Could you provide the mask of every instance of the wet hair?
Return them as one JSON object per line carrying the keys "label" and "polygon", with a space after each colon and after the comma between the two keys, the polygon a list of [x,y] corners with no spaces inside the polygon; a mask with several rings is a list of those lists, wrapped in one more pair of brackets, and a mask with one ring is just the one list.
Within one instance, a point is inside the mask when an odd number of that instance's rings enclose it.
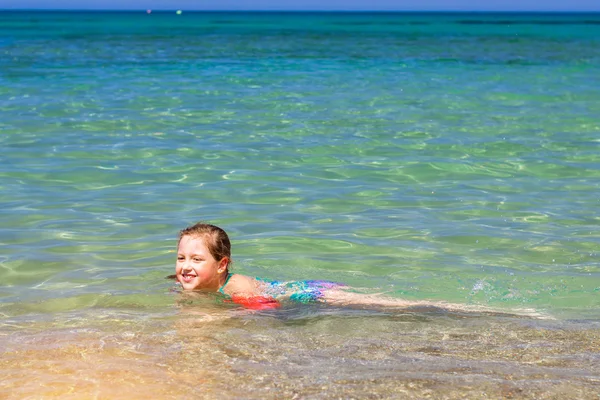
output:
{"label": "wet hair", "polygon": [[231,244],[227,233],[222,229],[214,225],[199,222],[184,229],[179,232],[179,237],[178,244],[184,236],[203,237],[205,240],[206,245],[211,255],[218,261],[222,260],[224,257],[228,257],[228,268],[231,261]]}

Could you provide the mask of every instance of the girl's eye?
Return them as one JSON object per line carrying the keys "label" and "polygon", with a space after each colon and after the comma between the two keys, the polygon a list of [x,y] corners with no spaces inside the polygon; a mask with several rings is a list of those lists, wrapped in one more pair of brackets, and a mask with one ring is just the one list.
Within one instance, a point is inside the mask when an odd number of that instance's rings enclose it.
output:
{"label": "girl's eye", "polygon": [[193,261],[196,262],[200,262],[203,260],[199,258],[194,258]]}
{"label": "girl's eye", "polygon": [[178,256],[177,259],[179,261],[183,261],[185,258],[182,256]]}

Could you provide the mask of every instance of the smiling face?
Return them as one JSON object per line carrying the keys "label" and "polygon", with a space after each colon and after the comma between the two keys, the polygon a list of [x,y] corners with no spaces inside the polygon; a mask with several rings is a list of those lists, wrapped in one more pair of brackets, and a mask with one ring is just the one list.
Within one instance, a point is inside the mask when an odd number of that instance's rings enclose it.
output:
{"label": "smiling face", "polygon": [[186,235],[181,237],[178,246],[176,268],[176,277],[185,290],[196,290],[217,291],[225,281],[227,272],[228,258],[224,257],[220,260],[216,260],[207,247],[205,235],[197,236]]}

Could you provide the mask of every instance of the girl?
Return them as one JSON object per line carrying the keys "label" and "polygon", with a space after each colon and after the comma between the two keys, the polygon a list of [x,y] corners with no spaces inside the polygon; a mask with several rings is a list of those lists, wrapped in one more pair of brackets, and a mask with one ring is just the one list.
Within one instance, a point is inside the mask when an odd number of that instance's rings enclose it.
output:
{"label": "girl", "polygon": [[[414,301],[348,292],[343,285],[333,282],[316,280],[283,282],[279,281],[270,281],[238,274],[232,274],[229,270],[231,259],[231,243],[225,231],[217,226],[203,223],[198,223],[184,229],[180,232],[177,252],[176,273],[175,277],[186,291],[198,291],[219,292],[227,297],[227,301],[231,301],[252,309],[263,309],[276,308],[280,306],[279,300],[285,298],[295,302],[305,303],[317,301],[324,301],[330,304],[348,306],[372,306],[390,308],[414,308],[424,310],[430,309],[460,312],[478,312],[498,314],[505,314],[483,307],[477,306],[453,304],[442,302]],[[520,310],[516,315],[549,318],[531,310]]]}
{"label": "girl", "polygon": [[202,223],[198,223],[180,231],[176,267],[176,277],[182,286],[184,290],[199,290],[213,292],[220,292],[234,302],[249,308],[261,309],[278,307],[280,304],[276,298],[286,297],[293,301],[305,303],[318,300],[325,297],[325,290],[342,286],[332,282],[322,281],[306,281],[290,282],[268,281],[230,273],[229,266],[231,259],[231,243],[225,231],[217,226]]}

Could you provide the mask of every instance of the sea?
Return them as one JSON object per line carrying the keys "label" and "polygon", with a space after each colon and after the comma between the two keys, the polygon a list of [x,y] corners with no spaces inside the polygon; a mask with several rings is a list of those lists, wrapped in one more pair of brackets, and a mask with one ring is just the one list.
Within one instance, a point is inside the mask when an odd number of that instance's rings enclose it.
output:
{"label": "sea", "polygon": [[[140,11],[121,12],[3,11],[0,15],[0,399],[461,399],[465,398],[598,399],[600,379],[600,13],[328,13]],[[343,283],[364,304],[282,303],[281,309],[247,310],[211,294],[185,294],[173,280],[178,231],[200,220],[223,227],[231,236],[234,273],[287,281],[314,279]],[[427,301],[430,306],[374,305],[372,297],[402,303]]]}

